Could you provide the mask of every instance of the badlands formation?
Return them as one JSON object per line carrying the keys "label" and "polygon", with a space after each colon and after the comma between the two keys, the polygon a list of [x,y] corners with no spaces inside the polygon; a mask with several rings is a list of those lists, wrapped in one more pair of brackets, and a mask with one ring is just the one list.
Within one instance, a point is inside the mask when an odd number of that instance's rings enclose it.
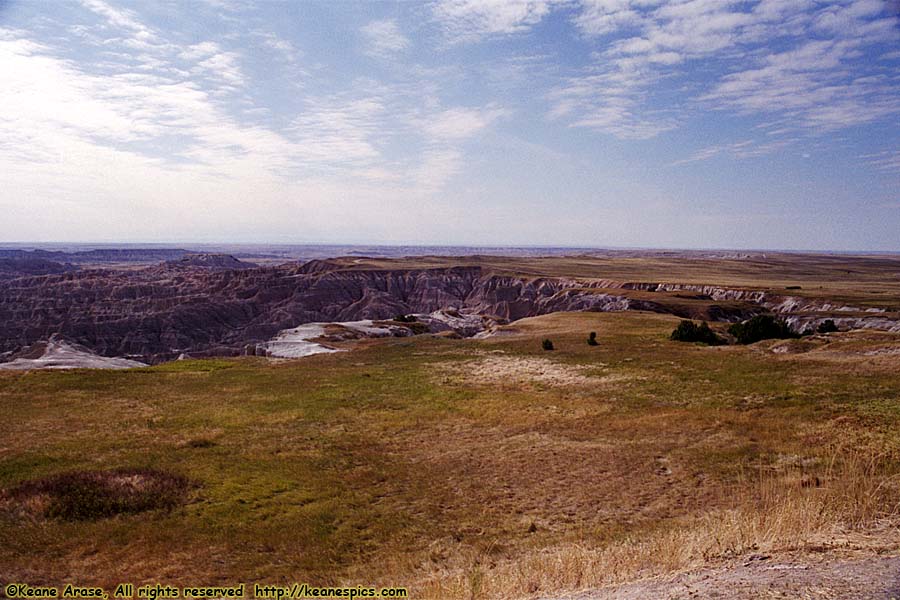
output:
{"label": "badlands formation", "polygon": [[[330,348],[309,341],[322,335],[333,340],[446,332],[463,336],[488,335],[499,325],[553,312],[642,310],[710,321],[737,322],[762,313],[776,313],[799,333],[832,318],[841,329],[900,330],[900,314],[878,282],[893,286],[900,267],[895,257],[809,257],[786,255],[751,257],[666,256],[509,258],[497,257],[419,257],[412,259],[369,259],[353,257],[263,266],[222,254],[171,254],[159,249],[151,257],[168,259],[151,265],[112,266],[59,263],[27,253],[4,259],[0,267],[0,361],[11,362],[24,348],[53,339],[79,345],[98,356],[156,363],[181,357],[256,355],[299,356]],[[829,293],[829,286],[837,281],[845,288],[863,290],[855,297]],[[415,324],[393,321],[400,315],[417,315]]]}

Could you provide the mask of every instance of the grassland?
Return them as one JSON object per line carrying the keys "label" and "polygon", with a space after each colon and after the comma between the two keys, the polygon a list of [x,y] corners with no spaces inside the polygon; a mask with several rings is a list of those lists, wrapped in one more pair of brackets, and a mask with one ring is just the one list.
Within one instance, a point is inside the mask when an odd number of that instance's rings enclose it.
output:
{"label": "grassland", "polygon": [[[900,335],[871,332],[840,333],[797,342],[766,342],[746,347],[705,347],[668,341],[677,318],[645,313],[568,313],[514,322],[510,335],[479,341],[426,337],[356,342],[351,351],[276,363],[258,359],[183,361],[128,371],[29,372],[0,374],[0,410],[6,427],[0,443],[0,488],[11,489],[23,482],[75,470],[154,468],[195,481],[188,503],[176,509],[79,522],[25,518],[11,510],[0,512],[0,568],[4,581],[114,585],[123,580],[187,585],[243,582],[378,583],[410,586],[417,598],[525,597],[581,588],[694,566],[744,553],[847,546],[855,532],[895,531],[900,445]],[[551,337],[557,350],[542,352],[540,339]],[[598,347],[586,345],[588,331],[598,331]]]}
{"label": "grassland", "polygon": [[338,259],[345,267],[357,269],[386,268],[439,268],[453,266],[478,266],[494,272],[520,276],[543,277],[563,277],[610,280],[620,282],[662,282],[709,285],[738,289],[758,290],[776,294],[792,295],[858,305],[884,307],[892,311],[900,311],[900,257],[893,255],[846,255],[775,253],[757,254],[742,258],[712,257],[702,253],[649,251],[645,253],[610,253],[606,255],[551,257],[510,257],[488,256],[453,257],[418,257],[407,259]]}

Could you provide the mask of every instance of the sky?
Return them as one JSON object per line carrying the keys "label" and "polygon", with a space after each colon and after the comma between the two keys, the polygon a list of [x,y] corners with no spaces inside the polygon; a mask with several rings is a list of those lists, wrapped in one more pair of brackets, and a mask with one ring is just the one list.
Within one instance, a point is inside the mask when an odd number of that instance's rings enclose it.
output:
{"label": "sky", "polygon": [[110,0],[34,1],[0,0],[0,242],[85,242],[346,243],[860,250],[900,251],[900,0],[437,0],[426,2],[288,2],[237,0],[114,2]]}

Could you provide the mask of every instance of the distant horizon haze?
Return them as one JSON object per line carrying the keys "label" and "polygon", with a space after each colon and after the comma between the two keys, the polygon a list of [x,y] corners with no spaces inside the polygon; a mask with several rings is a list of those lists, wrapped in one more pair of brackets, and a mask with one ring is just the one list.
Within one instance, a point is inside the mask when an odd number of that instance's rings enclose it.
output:
{"label": "distant horizon haze", "polygon": [[461,255],[483,251],[501,252],[505,250],[562,251],[581,250],[595,252],[713,252],[736,253],[843,254],[900,255],[900,250],[878,250],[862,248],[839,249],[821,248],[753,248],[731,247],[679,247],[571,245],[479,244],[430,243],[328,242],[265,242],[253,241],[239,242],[182,240],[178,241],[26,241],[0,242],[0,249],[31,249],[81,251],[95,249],[156,249],[208,250],[213,253],[227,253],[228,249],[259,250],[298,249],[305,248],[323,250],[331,248],[342,249],[380,249],[384,250],[405,249],[459,251]]}

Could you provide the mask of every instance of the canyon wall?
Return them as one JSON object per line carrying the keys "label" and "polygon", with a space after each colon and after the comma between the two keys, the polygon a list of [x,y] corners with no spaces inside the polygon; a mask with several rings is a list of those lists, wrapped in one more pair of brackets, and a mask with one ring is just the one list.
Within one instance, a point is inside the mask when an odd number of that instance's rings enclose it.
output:
{"label": "canyon wall", "polygon": [[[477,266],[424,269],[349,269],[336,262],[318,261],[272,267],[208,268],[176,261],[148,268],[116,270],[100,269],[38,275],[0,273],[0,353],[8,353],[56,334],[105,356],[127,356],[153,362],[175,358],[181,353],[238,354],[245,348],[272,338],[278,332],[304,323],[389,319],[399,315],[449,309],[488,316],[498,323],[558,311],[644,310],[734,322],[786,301],[757,292],[700,286],[686,286],[556,278],[529,278],[495,274]],[[645,298],[629,298],[626,290],[660,291],[681,289],[697,292],[709,300],[700,316],[681,307]],[[232,262],[206,258],[204,264],[232,266]],[[716,305],[716,299],[733,301]]]}

